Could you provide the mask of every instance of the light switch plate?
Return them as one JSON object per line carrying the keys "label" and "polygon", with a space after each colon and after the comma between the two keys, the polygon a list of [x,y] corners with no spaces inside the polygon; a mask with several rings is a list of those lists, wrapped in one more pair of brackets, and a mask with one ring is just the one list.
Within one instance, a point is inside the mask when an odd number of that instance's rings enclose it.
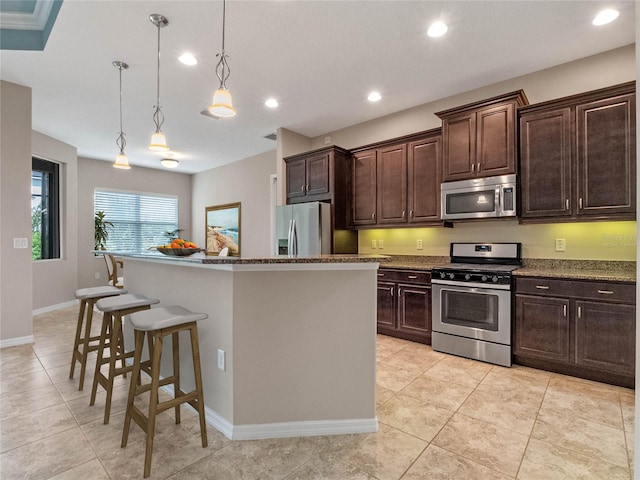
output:
{"label": "light switch plate", "polygon": [[28,239],[24,237],[21,237],[17,238],[13,238],[13,248],[16,249],[27,249],[28,247]]}
{"label": "light switch plate", "polygon": [[383,249],[384,248],[384,244],[382,239],[379,239],[378,242],[378,247],[379,249]]}
{"label": "light switch plate", "polygon": [[217,351],[217,366],[219,370],[225,371],[226,367],[225,362],[225,353],[223,350],[219,349]]}
{"label": "light switch plate", "polygon": [[377,243],[375,239],[373,240],[371,240],[371,247],[372,249],[376,249],[377,247]]}

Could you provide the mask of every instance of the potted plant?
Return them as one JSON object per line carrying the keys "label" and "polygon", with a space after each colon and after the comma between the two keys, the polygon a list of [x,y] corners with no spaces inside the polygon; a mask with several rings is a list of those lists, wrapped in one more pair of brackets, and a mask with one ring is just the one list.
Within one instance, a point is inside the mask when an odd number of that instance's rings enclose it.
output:
{"label": "potted plant", "polygon": [[114,227],[111,222],[105,220],[105,211],[99,211],[95,213],[94,222],[94,230],[95,250],[106,250],[106,242],[108,238],[109,234],[109,229]]}

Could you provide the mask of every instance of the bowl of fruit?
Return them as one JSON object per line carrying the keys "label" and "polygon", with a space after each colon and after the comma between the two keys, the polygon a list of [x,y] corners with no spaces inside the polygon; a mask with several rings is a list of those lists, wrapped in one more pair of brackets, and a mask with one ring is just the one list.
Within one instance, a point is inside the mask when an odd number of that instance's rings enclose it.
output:
{"label": "bowl of fruit", "polygon": [[156,247],[154,248],[164,255],[171,256],[189,256],[197,252],[204,251],[195,244],[178,238],[173,240],[172,240],[171,244]]}

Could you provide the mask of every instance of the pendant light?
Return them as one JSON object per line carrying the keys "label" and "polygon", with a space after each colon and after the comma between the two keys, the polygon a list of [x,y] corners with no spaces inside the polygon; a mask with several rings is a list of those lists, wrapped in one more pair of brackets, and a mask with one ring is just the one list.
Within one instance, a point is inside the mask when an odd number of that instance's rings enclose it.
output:
{"label": "pendant light", "polygon": [[122,70],[128,69],[128,65],[126,63],[119,61],[112,62],[114,67],[118,68],[119,72],[119,101],[120,123],[120,131],[116,143],[119,148],[119,152],[113,165],[113,167],[123,169],[129,169],[131,168],[128,162],[128,159],[124,151],[126,144],[125,135],[123,131],[122,112]]}
{"label": "pendant light", "polygon": [[226,82],[230,73],[230,69],[227,62],[228,57],[225,53],[225,31],[226,9],[226,0],[223,0],[223,13],[222,36],[222,49],[221,53],[217,55],[220,59],[216,66],[216,75],[220,81],[220,85],[213,95],[213,102],[208,108],[209,112],[216,117],[235,117],[236,111],[232,105],[232,98],[230,93],[226,86]]}
{"label": "pendant light", "polygon": [[154,115],[153,118],[155,125],[155,131],[152,135],[149,149],[155,151],[164,152],[169,151],[164,133],[162,132],[161,128],[164,121],[164,116],[162,113],[160,103],[160,29],[168,25],[168,21],[167,18],[159,14],[152,14],[149,18],[152,23],[157,27],[158,44],[157,65],[157,96]]}

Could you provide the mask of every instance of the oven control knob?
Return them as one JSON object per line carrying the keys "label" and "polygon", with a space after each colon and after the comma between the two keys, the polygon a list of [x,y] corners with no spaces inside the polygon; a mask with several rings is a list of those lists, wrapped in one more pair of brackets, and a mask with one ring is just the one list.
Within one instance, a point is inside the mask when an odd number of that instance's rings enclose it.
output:
{"label": "oven control knob", "polygon": [[466,274],[465,276],[465,280],[467,280],[467,281],[471,279],[471,275],[470,274]]}
{"label": "oven control knob", "polygon": [[493,275],[495,276],[492,277],[492,281],[495,283],[499,282],[498,281],[498,276]]}
{"label": "oven control knob", "polygon": [[481,280],[484,282],[486,282],[488,278],[486,275],[482,275]]}
{"label": "oven control knob", "polygon": [[446,276],[447,275],[443,272],[440,273],[440,278],[444,279]]}
{"label": "oven control knob", "polygon": [[449,273],[449,277],[450,279],[454,279],[455,275],[454,273]]}

